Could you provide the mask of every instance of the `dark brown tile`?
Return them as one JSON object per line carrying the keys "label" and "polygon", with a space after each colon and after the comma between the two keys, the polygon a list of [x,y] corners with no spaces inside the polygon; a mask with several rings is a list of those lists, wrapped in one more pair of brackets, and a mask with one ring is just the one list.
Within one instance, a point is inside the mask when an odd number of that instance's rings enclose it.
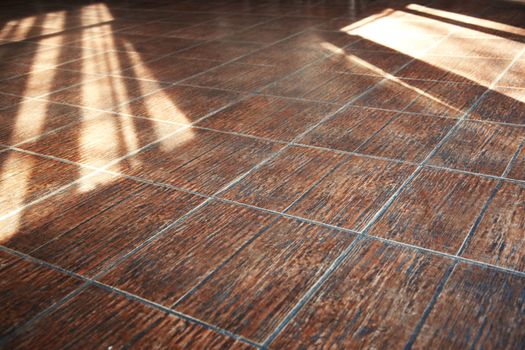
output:
{"label": "dark brown tile", "polygon": [[198,40],[215,40],[224,38],[231,35],[244,29],[242,26],[231,26],[215,25],[212,23],[201,23],[203,24],[198,24],[188,27],[176,30],[168,34],[170,37],[174,37],[187,39]]}
{"label": "dark brown tile", "polygon": [[415,166],[363,157],[353,156],[341,164],[299,201],[287,211],[290,214],[354,230],[362,230],[390,197],[415,169]]}
{"label": "dark brown tile", "polygon": [[205,206],[187,218],[180,224],[166,232],[162,237],[121,263],[100,280],[104,283],[116,287],[169,307],[192,288],[196,286],[223,263],[243,245],[261,231],[264,231],[277,216],[260,211],[218,202],[214,202]]}
{"label": "dark brown tile", "polygon": [[124,40],[117,46],[116,50],[127,51],[133,53],[132,57],[137,57],[136,53],[138,52],[140,58],[144,54],[155,56],[162,56],[175,53],[179,51],[199,44],[202,41],[182,38],[176,38],[156,37],[154,38],[148,37],[148,40],[135,43],[128,40]]}
{"label": "dark brown tile", "polygon": [[92,166],[101,167],[117,159],[181,128],[181,126],[154,120],[142,119],[107,113],[104,113],[93,118],[89,118],[78,124],[74,124],[44,136],[36,140],[22,144],[20,148],[43,154],[49,155]]}
{"label": "dark brown tile", "polygon": [[381,108],[392,110],[402,110],[411,104],[415,99],[424,94],[427,89],[435,83],[433,82],[418,80],[398,79],[394,78],[392,79],[387,79],[374,87],[363,96],[353,102],[353,105]]}
{"label": "dark brown tile", "polygon": [[292,147],[244,179],[225,194],[225,198],[278,211],[282,211],[299,198],[318,181],[328,174],[344,157],[335,153],[298,147]]}
{"label": "dark brown tile", "polygon": [[208,70],[218,65],[219,62],[203,60],[189,59],[173,56],[168,56],[148,63],[132,67],[123,71],[121,75],[133,78],[147,79],[172,83],[185,79]]}
{"label": "dark brown tile", "polygon": [[476,176],[433,169],[424,169],[401,193],[383,215],[379,221],[373,225],[370,234],[452,254],[458,251],[480,213],[482,208],[496,184],[496,180]]}
{"label": "dark brown tile", "polygon": [[281,218],[264,233],[232,259],[216,274],[175,308],[179,311],[251,339],[258,342],[264,340],[337,257],[353,240],[353,236],[325,228],[289,219]]}
{"label": "dark brown tile", "polygon": [[470,57],[506,58],[513,59],[522,49],[522,43],[502,38],[494,38],[455,37],[449,37],[427,52],[429,54],[440,54]]}
{"label": "dark brown tile", "polygon": [[489,206],[476,230],[470,240],[465,251],[462,255],[468,258],[521,271],[525,271],[525,254],[523,236],[525,229],[525,185],[504,182]]}
{"label": "dark brown tile", "polygon": [[81,284],[81,281],[45,267],[19,258],[0,251],[0,285],[2,292],[0,295],[3,310],[0,316],[0,322],[1,328],[0,335],[5,336],[71,292]]}
{"label": "dark brown tile", "polygon": [[165,121],[182,123],[187,124],[192,123],[213,111],[225,106],[241,97],[239,93],[228,91],[187,86],[170,86],[152,94],[137,99],[120,107],[120,111],[133,115]]}
{"label": "dark brown tile", "polygon": [[455,131],[430,160],[430,164],[448,167],[462,170],[499,176],[502,175],[505,169],[517,150],[520,144],[525,139],[525,128],[470,121],[465,121]]}
{"label": "dark brown tile", "polygon": [[452,349],[457,348],[510,349],[523,348],[525,335],[524,319],[522,310],[525,306],[523,296],[525,292],[523,277],[473,265],[460,264],[456,269],[439,297],[414,344],[415,349],[444,348]]}
{"label": "dark brown tile", "polygon": [[128,27],[118,31],[119,34],[127,34],[148,36],[157,37],[169,37],[169,34],[174,31],[180,29],[190,26],[192,24],[181,22],[172,22],[158,21],[156,22],[152,22],[142,25]]}
{"label": "dark brown tile", "polygon": [[256,28],[239,31],[228,36],[221,38],[225,40],[248,42],[267,44],[271,43],[276,42],[294,34],[299,30],[293,28],[283,29],[276,29],[265,27],[258,27]]}
{"label": "dark brown tile", "polygon": [[[289,38],[281,42],[280,45],[299,47],[306,47],[318,49],[322,49],[327,54],[331,54],[330,47],[336,50],[348,45],[353,42],[359,40],[357,37],[349,35],[347,33],[336,31],[331,31],[312,29]],[[325,48],[328,45],[330,48]]]}
{"label": "dark brown tile", "polygon": [[14,145],[64,126],[83,120],[83,118],[91,116],[97,112],[88,111],[81,108],[58,104],[51,103],[46,101],[30,100],[25,101],[11,108],[0,110],[0,144]]}
{"label": "dark brown tile", "polygon": [[285,69],[269,66],[248,65],[239,63],[229,63],[229,64],[216,68],[200,76],[189,79],[186,83],[202,86],[235,90],[245,92],[251,92],[261,88],[275,80],[285,73]]}
{"label": "dark brown tile", "polygon": [[320,125],[303,137],[299,142],[303,144],[322,147],[351,152],[354,151],[388,123],[398,113],[374,109],[350,106],[339,112],[331,118]]}
{"label": "dark brown tile", "polygon": [[31,73],[31,72],[39,70],[43,70],[44,68],[37,67],[33,67],[28,65],[21,64],[14,62],[9,61],[7,62],[0,62],[0,80],[10,79],[11,78]]}
{"label": "dark brown tile", "polygon": [[[0,153],[0,167],[1,171],[0,186],[0,216],[7,214],[25,205],[70,183],[78,178],[81,170],[76,166],[55,161],[40,157],[12,151],[5,151]],[[7,238],[3,236],[3,241]],[[16,214],[16,218],[20,214]]]}
{"label": "dark brown tile", "polygon": [[447,59],[448,67],[446,70],[447,66],[443,66],[448,73],[440,79],[443,80],[461,82],[474,83],[487,87],[495,81],[500,75],[510,64],[512,60],[506,59],[476,58],[472,57],[467,58],[459,57],[451,57]]}
{"label": "dark brown tile", "polygon": [[525,180],[525,147],[522,147],[521,151],[519,152],[515,161],[508,175],[509,179],[510,178],[521,180]]}
{"label": "dark brown tile", "polygon": [[497,87],[487,93],[469,116],[470,119],[484,120],[525,125],[525,89],[520,89]]}
{"label": "dark brown tile", "polygon": [[106,76],[98,79],[85,81],[81,79],[77,82],[81,84],[44,96],[44,99],[59,103],[64,103],[104,110],[110,110],[114,109],[119,105],[130,100],[152,92],[162,87],[160,83],[122,77]]}
{"label": "dark brown tile", "polygon": [[398,71],[394,73],[396,77],[404,79],[438,80],[442,79],[444,75],[446,75],[448,71],[446,67],[450,65],[449,61],[451,57],[433,56],[425,56],[420,59],[415,60]]}
{"label": "dark brown tile", "polygon": [[242,101],[215,114],[199,123],[202,126],[219,130],[231,131],[283,141],[291,141],[296,137],[320,121],[325,117],[336,110],[336,106],[322,103],[300,101],[276,97],[256,96]]}
{"label": "dark brown tile", "polygon": [[373,136],[356,151],[360,153],[369,154],[383,157],[399,159],[407,161],[420,162],[426,158],[439,142],[456,123],[455,119],[401,113],[399,116],[395,117],[393,121],[386,125],[383,129]]}
{"label": "dark brown tile", "polygon": [[222,62],[226,62],[240,57],[258,49],[262,46],[256,43],[224,41],[212,41],[187,50],[182,51],[176,54],[177,57],[183,57],[193,59],[200,59],[217,61]]}
{"label": "dark brown tile", "polygon": [[[62,267],[66,269],[92,277],[97,273],[109,267],[116,261],[131,250],[174,222],[179,218],[201,202],[202,198],[174,190],[140,183],[136,184],[129,181],[115,184],[118,179],[108,178],[104,191],[82,196],[74,196],[78,200],[86,200],[70,208],[72,216],[63,216],[59,222],[45,224],[42,232],[46,236],[35,239],[41,241],[48,239],[44,244],[31,252],[32,256]],[[100,197],[109,194],[118,188],[120,190],[114,194],[118,199]],[[46,231],[51,228],[62,228],[62,231]],[[28,242],[30,246],[37,242]]]}
{"label": "dark brown tile", "polygon": [[197,324],[186,321],[177,317],[117,294],[96,287],[90,286],[76,297],[68,301],[50,314],[44,317],[5,344],[10,349],[42,348],[49,349],[64,348],[70,346],[81,348],[128,348],[132,349],[155,348],[191,348],[250,349],[251,347]]}
{"label": "dark brown tile", "polygon": [[468,84],[449,82],[438,82],[432,86],[406,109],[406,111],[434,115],[446,115],[452,117],[462,117],[471,107],[483,94],[487,89],[486,87],[474,84]]}
{"label": "dark brown tile", "polygon": [[187,189],[212,194],[281,148],[281,145],[255,140],[250,138],[196,129],[190,129],[176,134],[151,147],[144,151],[123,160],[111,168],[126,174],[177,186]]}
{"label": "dark brown tile", "polygon": [[388,246],[377,241],[360,241],[341,266],[337,269],[308,303],[301,310],[270,345],[272,349],[335,348],[345,349],[362,348],[390,349],[403,347],[426,307],[451,261],[434,255],[420,253],[414,250],[397,246]]}
{"label": "dark brown tile", "polygon": [[289,46],[283,43],[280,43],[257,51],[242,58],[239,62],[247,64],[276,66],[280,66],[290,68],[299,68],[322,58],[326,56],[320,49],[300,46],[298,47]]}
{"label": "dark brown tile", "polygon": [[497,83],[498,87],[499,86],[522,88],[524,87],[525,65],[525,60],[519,60],[513,63],[513,64],[505,73]]}
{"label": "dark brown tile", "polygon": [[343,104],[347,103],[365,93],[376,84],[380,82],[381,78],[374,76],[368,75],[338,74],[335,78],[328,81],[326,83],[307,93],[305,97],[310,99],[335,103]]}
{"label": "dark brown tile", "polygon": [[18,62],[36,68],[53,68],[68,62],[82,59],[86,59],[93,56],[103,51],[98,49],[94,49],[71,47],[57,46],[50,49],[47,48],[33,56],[27,56]]}

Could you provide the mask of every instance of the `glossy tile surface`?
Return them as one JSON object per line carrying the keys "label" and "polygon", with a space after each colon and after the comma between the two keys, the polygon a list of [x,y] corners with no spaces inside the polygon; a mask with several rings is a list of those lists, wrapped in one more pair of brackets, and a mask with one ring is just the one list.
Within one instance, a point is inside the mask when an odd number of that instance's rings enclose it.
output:
{"label": "glossy tile surface", "polygon": [[[518,1],[465,0],[404,1],[341,0],[291,1],[222,0],[206,1],[180,0],[73,1],[11,0],[0,2],[0,261],[2,311],[0,348],[13,349],[270,349],[525,348],[520,296],[513,295],[525,273],[522,249],[525,173],[525,50],[525,5]],[[474,266],[493,271],[502,278],[476,272]],[[450,287],[454,281],[467,281],[465,289]]]}

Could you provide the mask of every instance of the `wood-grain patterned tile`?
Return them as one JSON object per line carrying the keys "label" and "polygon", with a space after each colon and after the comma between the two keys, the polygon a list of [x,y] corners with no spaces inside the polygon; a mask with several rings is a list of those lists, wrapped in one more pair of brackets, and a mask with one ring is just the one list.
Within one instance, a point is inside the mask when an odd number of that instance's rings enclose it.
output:
{"label": "wood-grain patterned tile", "polygon": [[198,125],[214,129],[228,131],[232,131],[255,136],[269,138],[282,141],[291,141],[299,135],[331,113],[335,111],[337,107],[333,105],[313,102],[300,101],[276,97],[255,96],[242,101],[215,114],[199,123]]}
{"label": "wood-grain patterned tile", "polygon": [[347,103],[351,100],[356,98],[369,90],[373,86],[381,81],[380,77],[368,75],[342,74],[338,74],[335,78],[328,81],[324,84],[309,92],[304,97],[315,100],[343,104]]}
{"label": "wood-grain patterned tile", "polygon": [[288,210],[288,213],[302,217],[350,229],[359,230],[363,229],[389,198],[415,169],[415,166],[363,157],[353,156],[346,160]]}
{"label": "wood-grain patterned tile", "polygon": [[8,94],[4,94],[0,92],[0,109],[8,108],[9,107],[14,106],[19,103],[24,101],[27,100],[26,98],[21,96]]}
{"label": "wood-grain patterned tile", "polygon": [[354,151],[388,123],[397,113],[375,109],[351,106],[341,111],[311,131],[302,138],[298,143],[309,145],[351,152]]}
{"label": "wood-grain patterned tile", "polygon": [[92,166],[100,167],[148,144],[167,134],[177,131],[182,126],[154,120],[150,120],[106,113],[100,115],[69,126],[54,133],[48,134],[36,140],[22,144],[20,148],[39,153],[49,155]]}
{"label": "wood-grain patterned tile", "polygon": [[242,96],[236,92],[186,86],[170,86],[152,94],[137,99],[120,107],[120,111],[133,115],[160,120],[188,124],[193,122],[211,112],[227,105]]}
{"label": "wood-grain patterned tile", "polygon": [[502,175],[505,169],[517,150],[520,144],[525,138],[525,127],[518,127],[471,121],[465,121],[456,129],[453,135],[445,142],[431,159],[430,164],[448,167],[462,170],[499,176]]}
{"label": "wood-grain patterned tile", "polygon": [[0,299],[2,306],[2,312],[0,315],[0,336],[4,337],[18,327],[22,325],[81,285],[81,281],[45,267],[0,251],[0,287],[2,291],[0,294]]}
{"label": "wood-grain patterned tile", "polygon": [[270,345],[271,349],[327,349],[402,348],[422,314],[451,261],[434,255],[420,253],[407,248],[386,245],[377,241],[366,240],[358,243],[340,267],[336,270],[307,304],[299,312]]}
{"label": "wood-grain patterned tile", "polygon": [[509,178],[520,180],[524,180],[525,182],[525,147],[524,148],[523,146],[517,157],[508,175]]}
{"label": "wood-grain patterned tile", "polygon": [[525,332],[523,310],[525,308],[523,296],[525,292],[523,277],[474,265],[460,264],[456,269],[439,297],[414,344],[413,349],[445,348],[452,349],[468,348],[491,349],[519,349],[524,347]]}
{"label": "wood-grain patterned tile", "polygon": [[212,194],[281,148],[283,145],[256,140],[250,138],[202,130],[192,129],[178,133],[147,149],[123,160],[110,169],[120,171],[126,174],[177,186],[191,190],[196,190],[208,194]]}
{"label": "wood-grain patterned tile", "polygon": [[256,43],[244,42],[220,41],[211,41],[213,42],[208,42],[193,48],[187,49],[176,54],[177,57],[181,57],[193,59],[200,59],[224,62],[238,58],[260,48],[261,44]]}
{"label": "wood-grain patterned tile", "polygon": [[224,194],[225,198],[278,211],[282,211],[295,201],[318,181],[328,174],[344,157],[335,153],[298,147],[292,147],[281,154],[241,181]]}
{"label": "wood-grain patterned tile", "polygon": [[487,93],[485,97],[480,102],[469,116],[470,119],[484,120],[517,124],[525,125],[525,89],[508,88],[500,87],[496,87]]}
{"label": "wood-grain patterned tile", "polygon": [[497,83],[498,86],[512,87],[523,88],[525,84],[524,78],[525,74],[525,60],[518,60],[509,68]]}
{"label": "wood-grain patterned tile", "polygon": [[31,348],[54,349],[70,347],[83,348],[112,348],[119,349],[123,348],[134,349],[152,348],[239,349],[251,349],[251,347],[197,324],[189,322],[177,317],[117,294],[95,287],[91,286],[74,298],[68,301],[53,312],[24,330],[18,337],[9,340],[6,344],[7,348],[14,349],[26,349]]}
{"label": "wood-grain patterned tile", "polygon": [[462,255],[471,259],[509,268],[520,271],[525,271],[525,243],[523,240],[523,232],[525,232],[525,185],[506,182],[505,181],[490,204],[479,225],[468,243],[465,251]]}
{"label": "wood-grain patterned tile", "polygon": [[[100,212],[88,220],[78,223],[69,231],[55,232],[56,236],[32,252],[31,255],[43,260],[73,271],[92,277],[98,272],[108,267],[118,259],[155,234],[174,222],[179,218],[201,202],[202,198],[174,190],[150,185],[141,184],[130,188],[126,193],[127,186],[118,192],[120,200],[111,207],[111,203],[94,203],[90,200],[85,204],[106,207]],[[72,226],[65,218],[64,226]],[[86,215],[80,207],[81,213]]]}
{"label": "wood-grain patterned tile", "polygon": [[281,66],[289,68],[299,68],[324,57],[325,56],[322,51],[318,48],[303,47],[301,46],[298,47],[290,46],[284,43],[280,43],[266,48],[264,48],[248,55],[239,60],[239,62],[247,64],[262,65]]}
{"label": "wood-grain patterned tile", "polygon": [[281,218],[264,233],[238,254],[210,279],[175,308],[184,313],[259,342],[264,340],[334,260],[353,240],[353,236],[325,228],[285,218]]}
{"label": "wood-grain patterned tile", "polygon": [[453,119],[429,116],[408,114],[402,113],[375,135],[360,147],[356,152],[390,158],[400,159],[405,161],[420,162],[427,156],[454,125],[457,121]]}
{"label": "wood-grain patterned tile", "polygon": [[47,159],[40,157],[12,151],[5,151],[0,153],[0,166],[1,170],[0,185],[0,216],[7,214],[19,208],[76,180],[81,172],[80,167]]}
{"label": "wood-grain patterned tile", "polygon": [[214,202],[203,207],[187,218],[180,224],[166,232],[162,237],[124,261],[102,278],[101,282],[135,294],[168,307],[172,306],[177,300],[194,287],[223,263],[243,245],[261,231],[264,231],[277,216],[260,211],[218,202]]}
{"label": "wood-grain patterned tile", "polygon": [[403,191],[383,215],[380,220],[373,225],[369,233],[373,235],[420,246],[452,254],[458,251],[480,213],[485,203],[496,184],[496,180],[465,174],[433,169],[424,169]]}

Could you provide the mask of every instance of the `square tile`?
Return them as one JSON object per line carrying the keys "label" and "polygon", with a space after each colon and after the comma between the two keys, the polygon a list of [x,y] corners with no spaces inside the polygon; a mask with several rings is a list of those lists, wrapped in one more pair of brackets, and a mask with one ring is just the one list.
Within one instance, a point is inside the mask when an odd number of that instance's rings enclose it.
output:
{"label": "square tile", "polygon": [[275,220],[278,216],[260,211],[218,202],[212,202],[191,215],[178,225],[167,231],[157,240],[145,247],[123,262],[101,278],[101,282],[142,297],[165,306],[170,307],[181,297],[195,287],[224,263],[228,261],[237,250],[259,234],[267,229],[269,224]]}
{"label": "square tile", "polygon": [[378,221],[372,227],[369,234],[419,246],[451,254],[455,254],[459,249],[479,215],[485,203],[496,184],[496,180],[461,173],[457,173],[434,169],[423,169],[401,193]]}
{"label": "square tile", "polygon": [[176,54],[177,57],[181,57],[193,59],[198,59],[218,61],[223,63],[240,57],[249,54],[250,52],[258,50],[262,46],[261,44],[245,42],[219,41],[212,41],[180,52]]}
{"label": "square tile", "polygon": [[417,98],[405,111],[433,115],[444,115],[452,117],[462,117],[484,93],[488,88],[475,84],[468,84],[449,82],[439,82],[433,85]]}
{"label": "square tile", "polygon": [[[81,171],[80,167],[48,159],[19,152],[9,151],[0,152],[1,175],[0,180],[0,217],[18,209],[35,200],[73,182],[80,176]],[[5,244],[5,240],[10,237],[3,237],[3,244]],[[20,212],[14,216],[19,218]]]}
{"label": "square tile", "polygon": [[335,105],[312,102],[300,101],[276,97],[258,96],[254,96],[239,102],[201,121],[198,125],[219,130],[231,131],[261,137],[269,138],[282,141],[291,141],[337,109]]}
{"label": "square tile", "polygon": [[525,89],[506,88],[502,87],[496,87],[488,92],[470,114],[469,117],[471,119],[491,121],[516,124],[525,125]]}
{"label": "square tile", "polygon": [[520,180],[524,180],[525,182],[525,147],[522,147],[521,151],[519,152],[515,161],[511,168],[511,169],[508,175],[509,178]]}
{"label": "square tile", "polygon": [[438,56],[433,56],[424,56],[414,60],[410,63],[394,73],[395,76],[404,79],[436,80],[440,80],[449,72],[447,66],[451,66],[450,60],[453,60],[457,58]]}
{"label": "square tile", "polygon": [[523,88],[524,86],[525,66],[525,60],[517,60],[505,73],[497,83],[498,86],[509,87]]}
{"label": "square tile", "polygon": [[0,333],[3,337],[33,318],[36,315],[54,304],[81,285],[81,281],[77,279],[17,257],[0,251],[0,284],[2,291],[0,298],[3,307],[3,311],[0,316],[0,321],[1,329]]}
{"label": "square tile", "polygon": [[[441,80],[461,82],[473,83],[487,87],[494,82],[500,75],[510,64],[513,60],[507,59],[477,58],[471,57],[467,58],[457,57],[451,57],[447,59],[449,65],[447,70],[447,74],[441,78]],[[490,67],[490,69],[486,69],[486,67]]]}
{"label": "square tile", "polygon": [[213,23],[201,23],[203,24],[198,24],[188,27],[176,30],[168,34],[170,37],[174,37],[181,38],[197,40],[214,40],[221,39],[227,36],[231,35],[244,29],[242,26],[231,26],[213,25]]}
{"label": "square tile", "polygon": [[257,43],[264,44],[268,44],[276,42],[286,38],[296,33],[297,33],[297,29],[292,28],[284,29],[277,29],[265,27],[257,27],[255,28],[242,30],[234,33],[221,39],[226,40]]}
{"label": "square tile", "polygon": [[[46,237],[39,237],[32,241],[27,237],[26,243],[14,236],[18,242],[36,248],[29,253],[33,256],[71,271],[91,277],[108,268],[120,258],[151,237],[171,224],[201,202],[202,198],[167,188],[126,181],[118,183],[119,179],[107,178],[103,179],[99,178],[93,181],[107,181],[103,191],[97,191],[83,196],[78,194],[72,201],[75,206],[69,210],[72,216],[62,216],[57,223],[48,221],[41,232]],[[100,197],[118,189],[120,190],[113,194],[118,199]],[[62,206],[53,201],[47,204],[54,204],[55,212]],[[34,225],[28,225],[24,228],[29,228]],[[82,198],[85,202],[78,203]],[[61,227],[61,231],[55,230]]]}
{"label": "square tile", "polygon": [[365,75],[343,74],[338,74],[335,78],[328,81],[324,84],[309,92],[305,96],[306,98],[321,101],[342,104],[348,103],[366,93],[375,85],[381,81],[380,77]]}
{"label": "square tile", "polygon": [[290,68],[299,68],[322,58],[326,56],[319,48],[301,47],[291,47],[282,42],[259,50],[244,57],[239,60],[240,63],[257,65],[280,66]]}
{"label": "square tile", "polygon": [[520,271],[525,271],[525,253],[523,235],[525,231],[525,185],[508,182],[504,182],[491,202],[480,223],[469,241],[465,250],[463,256],[471,259],[488,263]]}
{"label": "square tile", "polygon": [[175,307],[178,311],[259,342],[265,339],[330,265],[353,240],[353,236],[323,227],[313,225],[285,218],[281,218],[266,231],[232,259],[190,296]]}
{"label": "square tile", "polygon": [[394,117],[399,113],[375,109],[360,107],[349,106],[318,126],[303,137],[298,143],[315,146],[350,152],[354,151],[371,137],[385,126]]}
{"label": "square tile", "polygon": [[285,73],[285,69],[270,66],[250,65],[238,63],[230,63],[211,70],[205,74],[187,80],[186,83],[200,86],[227,89],[245,92],[251,92],[261,88],[277,79]]}
{"label": "square tile", "polygon": [[207,194],[213,194],[245,172],[280,149],[282,145],[257,140],[250,138],[196,129],[191,129],[180,132],[145,150],[123,160],[111,168],[126,174],[164,183]]}
{"label": "square tile", "polygon": [[314,185],[333,170],[336,165],[344,159],[342,155],[326,151],[296,147],[291,147],[256,171],[242,180],[223,195],[225,198],[277,211],[282,211],[307,192]]}
{"label": "square tile", "polygon": [[456,123],[455,119],[401,113],[390,122],[381,130],[362,145],[356,152],[362,153],[414,162],[421,162],[426,158],[439,142]]}
{"label": "square tile", "polygon": [[287,213],[329,224],[338,226],[358,231],[364,229],[373,217],[415,169],[415,166],[363,157],[353,156],[343,162],[288,210]]}
{"label": "square tile", "polygon": [[329,278],[306,305],[298,313],[269,346],[273,349],[301,349],[307,347],[329,347],[345,349],[356,348],[374,348],[379,349],[402,348],[410,337],[413,329],[418,322],[451,261],[447,259],[398,246],[389,246],[377,241],[366,240],[358,242],[344,262]]}
{"label": "square tile", "polygon": [[35,140],[19,145],[20,148],[34,152],[48,155],[91,166],[101,167],[136,150],[149,144],[162,137],[178,130],[182,126],[154,120],[142,119],[107,113],[97,116],[69,126]]}
{"label": "square tile", "polygon": [[522,311],[525,306],[523,296],[525,292],[523,281],[523,277],[473,265],[459,264],[444,288],[414,343],[414,348],[468,348],[472,347],[487,348],[521,348],[525,337]]}
{"label": "square tile", "polygon": [[240,98],[242,94],[234,92],[222,90],[179,85],[166,87],[156,92],[129,102],[120,107],[120,111],[131,115],[144,117],[164,121],[190,124],[214,111],[226,106]]}
{"label": "square tile", "polygon": [[520,144],[525,139],[525,127],[517,127],[487,123],[483,123],[472,121],[465,121],[458,127],[450,137],[430,160],[430,164],[468,171],[493,175],[498,176],[502,175],[505,169],[517,150]]}
{"label": "square tile", "polygon": [[23,330],[18,337],[9,339],[5,345],[11,349],[36,348],[44,344],[52,348],[64,348],[73,343],[80,348],[122,348],[139,349],[151,347],[166,348],[184,347],[234,349],[252,349],[249,346],[199,325],[182,319],[123,296],[94,286],[90,286],[73,298],[60,306],[50,314],[40,319],[30,327]]}

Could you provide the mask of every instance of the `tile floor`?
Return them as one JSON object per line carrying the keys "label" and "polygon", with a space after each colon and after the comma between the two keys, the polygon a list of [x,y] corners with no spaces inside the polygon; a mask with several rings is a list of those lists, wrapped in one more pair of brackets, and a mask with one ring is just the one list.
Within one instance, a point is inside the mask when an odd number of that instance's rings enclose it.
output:
{"label": "tile floor", "polygon": [[0,6],[0,349],[124,348],[247,349],[524,349],[525,343],[525,5],[516,2],[484,0],[357,0],[254,1],[236,0],[196,1],[187,0],[39,1],[6,0]]}

